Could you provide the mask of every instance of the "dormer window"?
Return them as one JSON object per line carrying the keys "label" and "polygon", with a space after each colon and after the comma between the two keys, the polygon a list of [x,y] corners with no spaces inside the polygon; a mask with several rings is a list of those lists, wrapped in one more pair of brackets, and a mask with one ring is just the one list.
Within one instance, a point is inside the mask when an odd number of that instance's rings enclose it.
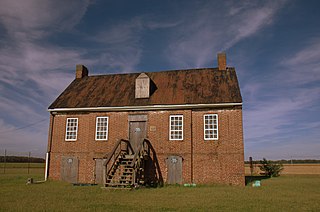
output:
{"label": "dormer window", "polygon": [[141,73],[136,79],[135,84],[135,98],[149,98],[150,96],[150,79],[145,73]]}

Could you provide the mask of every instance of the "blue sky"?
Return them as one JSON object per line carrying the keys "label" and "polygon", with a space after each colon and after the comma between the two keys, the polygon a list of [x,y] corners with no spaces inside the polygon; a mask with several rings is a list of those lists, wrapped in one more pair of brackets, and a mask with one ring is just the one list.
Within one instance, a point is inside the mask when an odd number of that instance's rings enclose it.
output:
{"label": "blue sky", "polygon": [[126,1],[78,0],[74,1],[26,0],[0,0],[0,150],[31,152],[35,155],[43,156],[46,151],[49,114],[46,109],[74,78],[76,64],[83,64],[88,67],[91,75],[113,73],[142,72],[217,66],[216,56],[218,52],[226,51],[228,65],[236,68],[243,98],[245,157],[252,156],[257,159],[264,157],[272,159],[291,158],[320,158],[320,13],[320,2],[316,0],[237,1],[169,1],[164,0]]}

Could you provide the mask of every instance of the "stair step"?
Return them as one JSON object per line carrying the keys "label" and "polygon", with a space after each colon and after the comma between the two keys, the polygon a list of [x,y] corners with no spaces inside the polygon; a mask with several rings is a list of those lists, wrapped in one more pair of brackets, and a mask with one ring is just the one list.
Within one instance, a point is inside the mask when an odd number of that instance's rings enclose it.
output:
{"label": "stair step", "polygon": [[120,177],[121,181],[123,179],[132,179],[132,178],[131,174],[130,176],[126,175],[128,176],[122,176]]}
{"label": "stair step", "polygon": [[126,187],[131,185],[127,183],[106,183],[105,186],[117,187],[121,186],[125,186]]}
{"label": "stair step", "polygon": [[125,155],[121,158],[124,159],[133,159],[134,157],[134,155]]}
{"label": "stair step", "polygon": [[120,184],[125,185],[132,185],[132,181],[120,180],[122,181],[119,181]]}
{"label": "stair step", "polygon": [[113,187],[109,186],[107,187],[101,187],[101,189],[112,190],[131,190],[134,188],[132,186],[124,187]]}
{"label": "stair step", "polygon": [[122,165],[131,165],[132,161],[123,161],[119,164]]}
{"label": "stair step", "polygon": [[124,164],[120,166],[124,169],[131,169],[129,168],[133,169],[133,167],[129,164]]}
{"label": "stair step", "polygon": [[121,158],[120,161],[133,161],[133,158]]}
{"label": "stair step", "polygon": [[130,175],[130,176],[134,173],[130,172],[123,172],[122,175],[127,175],[125,176]]}
{"label": "stair step", "polygon": [[132,189],[133,185],[135,181],[133,181],[135,175],[134,175],[137,170],[137,175],[139,178],[137,182],[140,184],[144,184],[144,171],[142,167],[141,167],[143,164],[143,160],[142,163],[135,164],[135,167],[139,165],[138,170],[130,165],[133,163],[134,155],[122,152],[118,158],[114,161],[113,166],[109,173],[107,177],[106,176],[105,188],[122,189]]}

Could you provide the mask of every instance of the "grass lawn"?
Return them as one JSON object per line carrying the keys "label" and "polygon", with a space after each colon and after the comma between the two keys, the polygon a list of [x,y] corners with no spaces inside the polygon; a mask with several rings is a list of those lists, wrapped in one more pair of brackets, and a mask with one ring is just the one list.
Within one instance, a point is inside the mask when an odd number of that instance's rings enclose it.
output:
{"label": "grass lawn", "polygon": [[45,167],[45,163],[29,163],[31,164],[25,163],[9,163],[3,164],[5,163],[0,163],[0,175],[3,174],[28,174],[29,171],[29,174],[44,174]]}
{"label": "grass lawn", "polygon": [[220,185],[210,185],[193,187],[173,186],[162,187],[164,188],[129,190],[108,190],[102,189],[98,186],[73,186],[67,183],[54,181],[49,181],[45,183],[39,184],[26,185],[27,178],[32,177],[36,180],[43,180],[42,174],[26,175],[28,174],[0,174],[0,211],[320,211],[320,175],[292,175],[263,180],[260,187],[239,187]]}

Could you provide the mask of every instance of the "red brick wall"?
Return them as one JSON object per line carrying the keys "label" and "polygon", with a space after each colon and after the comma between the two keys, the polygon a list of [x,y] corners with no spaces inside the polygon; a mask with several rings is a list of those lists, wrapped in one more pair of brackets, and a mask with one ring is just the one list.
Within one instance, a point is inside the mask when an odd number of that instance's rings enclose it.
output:
{"label": "red brick wall", "polygon": [[[49,179],[60,179],[61,160],[62,156],[77,156],[79,160],[79,169],[78,178],[79,182],[93,183],[95,166],[94,158],[100,158],[111,151],[117,141],[122,138],[127,140],[129,135],[128,115],[135,114],[148,114],[147,129],[147,137],[151,142],[156,152],[164,181],[166,182],[167,174],[166,160],[169,155],[180,155],[183,159],[183,183],[222,183],[238,185],[244,185],[244,166],[242,122],[242,113],[241,109],[224,109],[222,110],[206,110],[200,111],[180,110],[138,112],[115,112],[95,113],[69,114],[59,114],[54,116],[50,157]],[[218,114],[219,139],[216,141],[205,141],[203,133],[203,114]],[[169,141],[169,115],[183,115],[183,119],[184,133],[182,141]],[[109,122],[108,141],[95,141],[96,116],[109,116]],[[65,141],[66,118],[78,117],[78,134],[77,141]],[[50,132],[49,139],[48,150],[50,146]]]}
{"label": "red brick wall", "polygon": [[[242,112],[240,108],[235,110],[214,110],[193,112],[193,129],[194,167],[194,183],[212,183],[217,182],[238,185],[244,185],[244,153],[243,140],[242,117]],[[203,122],[203,115],[212,113],[218,114],[218,122],[219,140],[204,141]]]}

